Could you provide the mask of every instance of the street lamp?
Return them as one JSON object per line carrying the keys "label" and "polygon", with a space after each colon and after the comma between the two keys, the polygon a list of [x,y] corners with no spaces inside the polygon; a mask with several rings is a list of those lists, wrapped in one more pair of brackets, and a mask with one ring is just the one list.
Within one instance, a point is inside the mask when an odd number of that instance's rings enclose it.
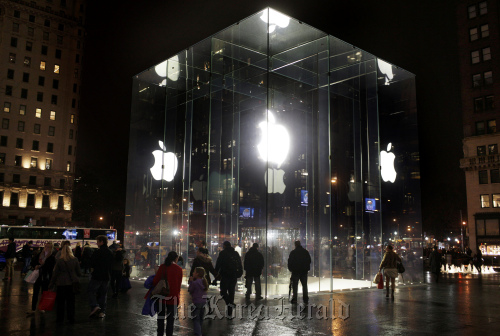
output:
{"label": "street lamp", "polygon": [[463,229],[464,227],[467,223],[464,221],[463,220],[461,227],[461,242],[462,252],[466,252],[464,250],[464,240]]}

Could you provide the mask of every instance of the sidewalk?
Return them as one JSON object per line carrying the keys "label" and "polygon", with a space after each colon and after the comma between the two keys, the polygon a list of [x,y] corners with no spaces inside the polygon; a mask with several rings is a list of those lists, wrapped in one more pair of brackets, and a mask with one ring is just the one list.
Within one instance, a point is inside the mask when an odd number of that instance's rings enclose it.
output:
{"label": "sidewalk", "polygon": [[[290,313],[291,306],[287,300],[267,299],[258,302],[263,305],[261,314],[264,318],[258,319],[255,311],[249,319],[248,312],[256,307],[241,308],[241,318],[205,320],[203,327],[204,335],[263,335],[267,336],[304,335],[480,335],[497,335],[500,328],[500,274],[463,276],[455,274],[442,276],[440,283],[397,287],[395,301],[386,300],[383,290],[367,289],[337,292],[330,294],[311,294],[309,307],[302,313],[303,319],[297,318],[296,308]],[[90,319],[86,293],[86,280],[83,284],[83,293],[77,297],[76,324],[55,325],[55,312],[38,313],[28,319],[25,312],[30,308],[32,287],[16,277],[12,282],[0,282],[0,330],[2,335],[58,335],[156,335],[156,319],[141,315],[145,291],[142,281],[132,281],[133,289],[115,299],[108,294],[107,316],[103,319]],[[194,335],[190,318],[176,320],[175,335]],[[184,286],[181,291],[181,303],[191,303],[187,290]],[[236,304],[245,305],[245,300],[242,295],[237,295]],[[224,313],[224,304],[219,302],[220,312]],[[285,308],[285,318],[277,316]],[[335,319],[331,320],[333,307]],[[256,302],[252,299],[246,306]],[[216,290],[208,294],[217,294]]]}

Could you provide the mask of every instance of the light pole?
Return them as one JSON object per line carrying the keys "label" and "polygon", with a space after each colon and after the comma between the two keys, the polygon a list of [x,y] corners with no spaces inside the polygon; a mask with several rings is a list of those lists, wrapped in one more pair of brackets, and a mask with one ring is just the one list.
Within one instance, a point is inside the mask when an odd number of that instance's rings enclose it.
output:
{"label": "light pole", "polygon": [[464,250],[464,241],[463,228],[467,223],[464,221],[463,220],[461,227],[461,240],[462,252],[466,252]]}

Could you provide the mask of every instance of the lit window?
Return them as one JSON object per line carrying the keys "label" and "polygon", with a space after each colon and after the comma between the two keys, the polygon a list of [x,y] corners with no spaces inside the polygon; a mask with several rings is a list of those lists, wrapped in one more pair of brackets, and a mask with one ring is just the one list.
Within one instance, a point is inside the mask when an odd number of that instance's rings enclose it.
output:
{"label": "lit window", "polygon": [[500,194],[492,194],[493,207],[495,208],[499,208],[500,206]]}
{"label": "lit window", "polygon": [[12,53],[9,53],[9,62],[11,63],[15,63],[16,61],[16,54]]}
{"label": "lit window", "polygon": [[30,164],[32,168],[36,168],[37,167],[38,159],[35,157],[31,157],[31,164]]}
{"label": "lit window", "polygon": [[45,61],[41,61],[40,64],[40,70],[44,70],[43,71],[46,69],[46,63]]}
{"label": "lit window", "polygon": [[479,51],[472,51],[471,54],[471,60],[472,64],[475,64],[480,62]]}
{"label": "lit window", "polygon": [[19,112],[20,115],[25,115],[26,113],[26,105],[20,105]]}
{"label": "lit window", "polygon": [[487,4],[487,2],[485,1],[480,3],[479,4],[479,13],[480,15],[484,15],[488,13]]}
{"label": "lit window", "polygon": [[46,168],[48,170],[50,170],[52,166],[52,159],[46,159],[45,169]]}
{"label": "lit window", "polygon": [[468,18],[471,19],[476,17],[477,16],[476,5],[470,5],[472,6],[468,6]]}
{"label": "lit window", "polygon": [[56,112],[54,111],[50,111],[50,120],[56,120]]}
{"label": "lit window", "polygon": [[485,38],[489,36],[489,28],[488,24],[486,24],[481,26],[481,38]]}
{"label": "lit window", "polygon": [[54,73],[55,73],[59,74],[60,70],[60,66],[56,64],[55,66],[54,64]]}
{"label": "lit window", "polygon": [[36,108],[35,115],[36,118],[41,118],[42,112],[43,111],[39,108]]}
{"label": "lit window", "polygon": [[10,102],[4,102],[4,112],[10,112],[11,104]]}
{"label": "lit window", "polygon": [[480,195],[481,204],[481,208],[489,208],[490,206],[489,198],[489,194],[482,194],[484,195]]}
{"label": "lit window", "polygon": [[489,85],[493,83],[492,75],[492,71],[487,71],[489,72],[484,72],[484,83],[485,85]]}
{"label": "lit window", "polygon": [[486,146],[477,146],[477,156],[485,156],[486,154]]}
{"label": "lit window", "polygon": [[469,31],[470,41],[474,41],[478,39],[479,38],[478,33],[478,29],[476,28],[471,28]]}
{"label": "lit window", "polygon": [[71,171],[71,162],[69,161],[67,162],[66,171],[69,172]]}
{"label": "lit window", "polygon": [[73,124],[74,124],[75,120],[75,116],[76,115],[72,114],[70,116],[70,123]]}
{"label": "lit window", "polygon": [[490,47],[486,47],[488,48],[484,48],[482,49],[483,57],[483,61],[487,61],[491,59],[491,54]]}

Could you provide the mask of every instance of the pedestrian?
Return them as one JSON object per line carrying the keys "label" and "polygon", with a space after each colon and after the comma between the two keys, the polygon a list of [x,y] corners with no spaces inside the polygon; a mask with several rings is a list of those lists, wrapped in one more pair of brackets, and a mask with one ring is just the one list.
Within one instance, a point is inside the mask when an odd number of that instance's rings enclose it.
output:
{"label": "pedestrian", "polygon": [[14,274],[14,267],[13,265],[15,260],[16,248],[16,243],[14,242],[14,238],[10,237],[9,236],[8,242],[9,240],[9,243],[7,247],[7,250],[4,256],[6,260],[6,271],[5,276],[2,280],[8,281],[12,280],[12,278]]}
{"label": "pedestrian", "polygon": [[[157,336],[161,336],[165,335],[165,319],[167,320],[166,331],[167,336],[173,336],[175,311],[180,303],[179,299],[180,295],[180,290],[182,279],[182,268],[177,265],[178,259],[178,254],[174,251],[170,251],[164,263],[159,268],[154,278],[152,288],[154,289],[160,280],[166,278],[168,282],[170,291],[168,297],[156,301],[156,311],[158,312],[157,325]],[[146,296],[150,295],[150,290],[146,295]]]}
{"label": "pedestrian", "polygon": [[109,249],[113,252],[115,252],[119,246],[114,239],[112,243],[109,247]]}
{"label": "pedestrian", "polygon": [[435,274],[436,278],[436,283],[440,282],[439,281],[439,277],[441,272],[442,258],[437,246],[434,246],[429,258],[431,273]]}
{"label": "pedestrian", "polygon": [[310,270],[311,258],[309,252],[301,246],[301,241],[295,241],[295,249],[291,251],[288,260],[288,268],[291,273],[291,278],[293,293],[291,303],[297,303],[298,293],[298,285],[299,279],[301,283],[303,291],[303,300],[306,305],[309,301],[308,292],[307,282],[308,276],[308,271]]}
{"label": "pedestrian", "polygon": [[121,281],[120,286],[120,290],[122,293],[126,293],[131,287],[130,280],[129,281],[130,275],[130,262],[128,259],[124,259],[123,262],[123,268]]}
{"label": "pedestrian", "polygon": [[391,297],[394,301],[395,284],[395,280],[398,276],[397,263],[402,262],[401,258],[398,254],[393,251],[393,245],[387,245],[385,254],[379,267],[379,273],[384,267],[384,275],[386,279],[386,298],[390,297],[389,296],[390,284],[392,285]]}
{"label": "pedestrian", "polygon": [[477,254],[476,252],[475,256],[473,260],[474,260],[474,264],[478,272],[481,273],[482,271],[482,267],[483,261],[481,249],[478,246],[477,250]]}
{"label": "pedestrian", "polygon": [[241,259],[238,253],[234,249],[229,241],[225,241],[223,244],[223,249],[220,253],[216,263],[215,270],[218,274],[216,278],[220,278],[220,293],[224,300],[227,306],[227,312],[228,316],[232,316],[234,305],[234,300],[235,290],[237,283],[237,279],[242,276],[243,271]]}
{"label": "pedestrian", "polygon": [[205,276],[205,269],[202,267],[197,267],[194,271],[192,276],[189,279],[190,284],[188,290],[192,297],[192,301],[196,308],[193,311],[191,316],[193,320],[194,328],[194,332],[196,336],[202,336],[202,325],[205,311],[206,297],[204,299],[204,295],[206,295],[208,288],[208,283]]}
{"label": "pedestrian", "polygon": [[92,254],[90,265],[92,272],[90,281],[88,285],[88,295],[91,312],[89,317],[97,316],[103,319],[106,315],[106,307],[108,284],[110,277],[113,260],[113,254],[106,245],[108,241],[106,235],[100,235],[96,237],[98,249]]}
{"label": "pedestrian", "polygon": [[113,294],[113,298],[116,298],[118,296],[118,292],[121,286],[122,275],[123,271],[123,267],[124,253],[125,251],[118,247],[113,254],[113,260],[111,276],[111,286]]}
{"label": "pedestrian", "polygon": [[33,249],[32,244],[33,246],[33,241],[29,240],[28,243],[23,246],[22,251],[22,257],[24,261],[24,265],[22,270],[21,273],[21,277],[24,277],[27,273],[31,265],[31,261],[33,253]]}
{"label": "pedestrian", "polygon": [[87,274],[89,273],[91,257],[92,257],[93,251],[88,242],[84,245],[84,246],[82,254],[82,262],[83,274]]}
{"label": "pedestrian", "polygon": [[255,287],[256,299],[259,300],[264,299],[261,295],[261,281],[260,279],[264,265],[264,258],[262,254],[258,251],[259,243],[254,243],[252,247],[248,251],[245,256],[244,261],[244,269],[246,272],[245,279],[246,277],[246,287],[247,289],[245,297],[249,299],[252,292],[252,285],[255,281]]}
{"label": "pedestrian", "polygon": [[211,283],[210,278],[210,274],[211,272],[214,277],[215,278],[217,274],[213,265],[211,257],[208,254],[208,250],[205,248],[200,247],[196,252],[196,258],[194,259],[191,267],[190,276],[193,276],[194,270],[198,267],[203,267],[205,271],[204,273],[208,284],[210,284]]}
{"label": "pedestrian", "polygon": [[82,249],[80,243],[77,243],[75,248],[74,255],[78,260],[80,264],[82,260]]}
{"label": "pedestrian", "polygon": [[65,246],[71,246],[71,242],[67,240],[65,241],[63,241],[61,245],[61,248],[59,249],[58,250],[55,257],[57,261],[59,259],[60,259],[62,254],[62,250],[64,247]]}
{"label": "pedestrian", "polygon": [[77,258],[73,254],[69,245],[63,245],[60,251],[61,252],[61,256],[56,262],[53,272],[52,278],[49,285],[49,289],[57,291],[56,299],[57,315],[56,323],[62,323],[64,320],[65,311],[67,314],[67,318],[70,324],[75,323],[75,295],[73,282],[80,282],[78,278],[81,274],[79,263]]}
{"label": "pedestrian", "polygon": [[[49,286],[56,260],[55,261],[55,256],[56,252],[53,247],[52,243],[48,242],[45,245],[43,250],[32,258],[31,267],[39,271],[39,275],[33,286],[32,307],[31,311],[27,312],[29,314],[34,314],[37,308],[38,302],[38,298],[40,290],[47,291]],[[43,313],[45,311],[39,311]]]}

